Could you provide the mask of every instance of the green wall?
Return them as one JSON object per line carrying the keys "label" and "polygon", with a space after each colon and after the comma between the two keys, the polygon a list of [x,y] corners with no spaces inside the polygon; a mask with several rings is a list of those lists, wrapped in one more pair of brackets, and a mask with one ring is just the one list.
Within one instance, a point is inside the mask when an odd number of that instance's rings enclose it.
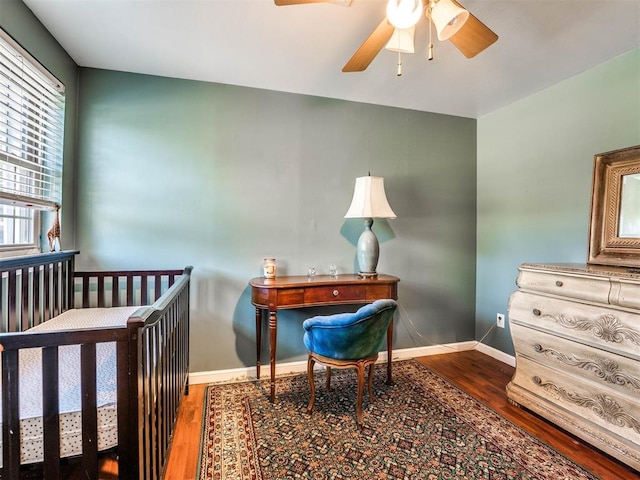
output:
{"label": "green wall", "polygon": [[[495,321],[497,312],[506,313],[509,295],[514,290],[518,266],[525,262],[586,262],[593,160],[595,154],[640,144],[640,48],[624,55],[483,117],[478,120],[477,275],[476,338],[481,338]],[[508,328],[491,332],[484,342],[502,351],[514,354]]]}
{"label": "green wall", "polygon": [[[75,214],[74,188],[75,170],[76,114],[77,106],[78,82],[78,69],[77,65],[26,6],[19,0],[0,0],[0,27],[12,36],[25,49],[66,86],[65,101],[64,175],[63,182],[63,203],[64,207],[61,211],[62,240],[64,248],[71,248],[75,240],[74,228]],[[45,213],[43,220],[43,229],[47,231],[53,217]]]}
{"label": "green wall", "polygon": [[[638,49],[477,120],[231,86],[79,68],[20,0],[0,1],[0,25],[65,83],[67,88],[62,237],[65,248],[80,248],[79,268],[143,268],[195,266],[193,289],[193,371],[204,371],[253,364],[253,313],[246,281],[259,274],[263,256],[276,256],[280,274],[303,274],[311,264],[324,273],[333,262],[344,272],[355,270],[355,243],[362,228],[358,220],[344,220],[355,178],[368,172],[385,177],[387,195],[399,219],[378,222],[373,226],[382,242],[379,271],[401,276],[395,348],[405,348],[482,338],[492,328],[496,312],[506,312],[519,264],[526,262],[584,262],[586,257],[592,166],[594,154],[640,143],[640,53]],[[302,319],[318,310],[282,312],[279,324],[279,359],[304,359],[300,328]],[[513,353],[508,329],[491,331],[484,342],[506,353]]]}
{"label": "green wall", "polygon": [[[77,238],[80,268],[139,268],[195,266],[192,301],[192,371],[204,371],[254,365],[254,316],[247,281],[260,274],[263,257],[276,256],[280,274],[304,274],[311,264],[324,274],[332,262],[343,272],[355,271],[355,243],[362,229],[361,221],[343,219],[351,199],[355,178],[369,173],[384,177],[388,199],[398,218],[373,224],[382,244],[378,271],[399,276],[400,311],[395,326],[395,349],[474,339],[475,292],[476,120],[400,109],[224,85],[81,68],[78,121]],[[279,316],[278,358],[282,361],[305,359],[300,322],[307,316],[328,310],[283,311]]]}

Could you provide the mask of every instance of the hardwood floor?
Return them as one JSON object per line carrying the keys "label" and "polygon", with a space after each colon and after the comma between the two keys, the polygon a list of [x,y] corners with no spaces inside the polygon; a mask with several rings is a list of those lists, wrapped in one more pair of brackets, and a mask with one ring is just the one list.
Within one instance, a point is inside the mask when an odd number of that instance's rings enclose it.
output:
{"label": "hardwood floor", "polygon": [[[505,387],[511,378],[514,369],[497,360],[476,351],[461,352],[423,357],[418,360],[465,391],[482,401],[499,413],[571,459],[605,480],[640,480],[640,474],[621,463],[602,453],[544,420],[525,410],[510,405],[506,400]],[[205,385],[191,385],[190,395],[183,400],[165,478],[169,480],[187,480],[196,478],[200,439],[203,401]]]}

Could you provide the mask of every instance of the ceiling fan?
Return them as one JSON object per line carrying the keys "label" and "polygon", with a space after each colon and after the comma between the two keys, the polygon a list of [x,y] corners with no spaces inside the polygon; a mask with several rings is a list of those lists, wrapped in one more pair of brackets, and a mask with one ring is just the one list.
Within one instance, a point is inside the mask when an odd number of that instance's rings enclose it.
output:
{"label": "ceiling fan", "polygon": [[[413,53],[413,35],[415,27],[423,12],[436,28],[439,40],[450,40],[459,51],[468,58],[472,58],[499,40],[497,35],[455,0],[388,0],[386,16],[359,47],[342,69],[343,72],[357,72],[364,71],[383,48],[403,53]],[[342,3],[349,6],[353,0],[274,0],[276,5],[281,6],[315,3]],[[433,46],[430,38],[429,53],[429,60],[433,59]],[[398,75],[402,74],[400,61],[398,67]]]}

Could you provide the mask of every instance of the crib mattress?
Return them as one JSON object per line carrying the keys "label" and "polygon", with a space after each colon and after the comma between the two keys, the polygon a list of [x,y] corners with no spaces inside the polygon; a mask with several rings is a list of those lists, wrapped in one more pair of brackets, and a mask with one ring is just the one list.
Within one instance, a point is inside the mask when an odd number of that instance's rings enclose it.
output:
{"label": "crib mattress", "polygon": [[[41,349],[22,349],[19,354],[20,384],[19,388],[20,408],[21,464],[43,462],[42,390]],[[82,431],[80,369],[80,345],[59,347],[59,397],[60,419],[60,457],[66,457],[82,454]],[[117,394],[116,371],[116,350],[114,342],[100,344],[96,346],[98,425],[98,450],[105,450],[117,445],[117,419],[116,406]],[[113,307],[103,308],[73,309],[29,330],[29,332],[124,326],[129,318],[139,307]],[[0,468],[2,465],[2,438],[0,438]],[[2,406],[0,397],[0,423],[2,418]]]}

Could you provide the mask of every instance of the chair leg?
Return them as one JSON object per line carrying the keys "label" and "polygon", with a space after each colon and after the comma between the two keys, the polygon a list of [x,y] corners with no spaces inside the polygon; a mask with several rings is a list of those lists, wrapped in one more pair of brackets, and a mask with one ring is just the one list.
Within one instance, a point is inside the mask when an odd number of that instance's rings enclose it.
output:
{"label": "chair leg", "polygon": [[315,392],[314,369],[314,365],[315,361],[310,354],[308,357],[308,365],[307,369],[309,386],[310,386],[310,398],[309,403],[307,407],[307,413],[311,413],[314,405],[315,399]]}
{"label": "chair leg", "polygon": [[363,362],[358,362],[357,367],[357,397],[356,410],[357,422],[360,427],[363,425],[362,402],[363,398],[364,384],[365,366]]}
{"label": "chair leg", "polygon": [[370,363],[372,364],[369,364],[368,379],[368,385],[369,399],[371,403],[373,403],[375,399],[374,394],[373,396],[372,384],[374,367],[374,363]]}
{"label": "chair leg", "polygon": [[327,391],[331,391],[331,367],[327,366],[326,369],[326,387]]}

